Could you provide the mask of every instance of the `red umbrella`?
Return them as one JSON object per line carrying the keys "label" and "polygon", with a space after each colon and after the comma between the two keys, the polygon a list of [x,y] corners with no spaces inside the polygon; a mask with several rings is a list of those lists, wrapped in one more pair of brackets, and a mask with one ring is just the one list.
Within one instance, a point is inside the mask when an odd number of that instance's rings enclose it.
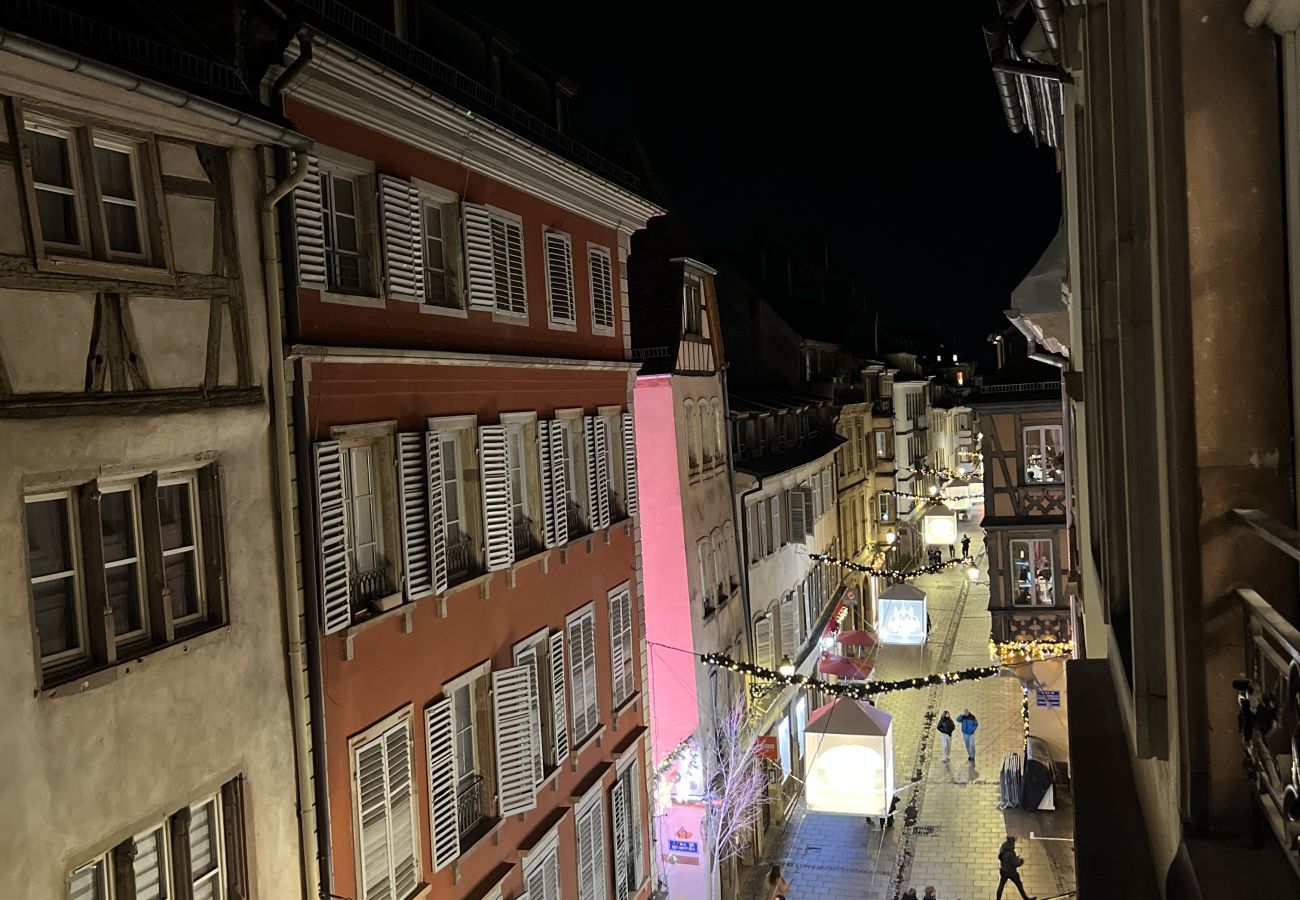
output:
{"label": "red umbrella", "polygon": [[842,632],[836,637],[836,641],[843,646],[857,646],[870,648],[876,646],[878,642],[874,634],[866,631],[858,630]]}
{"label": "red umbrella", "polygon": [[874,666],[873,661],[841,656],[828,656],[823,657],[818,663],[819,671],[824,675],[832,675],[859,680],[864,680],[868,679]]}

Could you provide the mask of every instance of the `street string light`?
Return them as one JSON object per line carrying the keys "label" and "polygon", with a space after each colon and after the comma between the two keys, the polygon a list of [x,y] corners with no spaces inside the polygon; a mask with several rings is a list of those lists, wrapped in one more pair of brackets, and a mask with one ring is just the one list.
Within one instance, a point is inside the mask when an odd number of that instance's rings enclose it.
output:
{"label": "street string light", "polygon": [[807,675],[792,673],[788,674],[746,662],[735,660],[726,654],[709,653],[700,656],[705,665],[751,676],[760,680],[798,687],[803,690],[819,690],[836,696],[859,700],[864,700],[879,694],[945,684],[984,679],[999,676],[1003,666],[987,666],[942,673],[935,673],[898,680],[862,683],[838,682],[833,683]]}
{"label": "street string light", "polygon": [[960,479],[964,477],[963,473],[952,469],[925,464],[918,464],[910,467],[911,471],[915,473],[939,478],[950,481]]}
{"label": "street string light", "polygon": [[1056,640],[1037,639],[1033,640],[1005,641],[1000,642],[989,640],[989,658],[1000,660],[1005,666],[1019,662],[1036,661],[1074,655],[1074,642],[1070,640],[1060,641]]}
{"label": "street string light", "polygon": [[811,560],[846,569],[850,571],[897,580],[904,580],[924,575],[936,574],[958,566],[967,566],[968,577],[973,569],[976,575],[970,576],[974,581],[978,576],[978,569],[971,557],[955,557],[937,564],[927,565],[908,570],[865,565],[823,554],[808,554]]}
{"label": "street string light", "polygon": [[922,500],[932,504],[937,504],[942,503],[949,499],[954,499],[936,492],[929,494],[918,494],[909,492],[890,489],[878,489],[877,493],[905,499]]}

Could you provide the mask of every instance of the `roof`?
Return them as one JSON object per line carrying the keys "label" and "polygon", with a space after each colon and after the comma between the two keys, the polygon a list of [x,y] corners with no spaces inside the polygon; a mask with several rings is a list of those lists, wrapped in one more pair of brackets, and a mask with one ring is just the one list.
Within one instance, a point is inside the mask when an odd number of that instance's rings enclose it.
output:
{"label": "roof", "polygon": [[1009,361],[1000,369],[984,377],[981,384],[966,400],[968,406],[1037,401],[1060,401],[1061,369],[1031,358],[1018,356]]}
{"label": "roof", "polygon": [[743,460],[735,460],[735,471],[761,478],[766,478],[784,472],[793,470],[833,453],[838,447],[847,442],[845,438],[838,435],[824,435],[810,438],[800,445],[787,451],[767,453],[757,457]]}
{"label": "roof", "polygon": [[812,713],[805,726],[805,734],[809,733],[882,737],[889,733],[893,718],[885,711],[866,702],[841,697],[817,709]]}
{"label": "roof", "polygon": [[909,601],[924,600],[927,596],[925,592],[911,584],[906,582],[899,582],[889,586],[879,594],[878,599],[909,600]]}
{"label": "roof", "polygon": [[729,407],[732,413],[763,413],[796,409],[826,405],[834,405],[829,398],[812,397],[778,389],[749,388],[744,394],[729,390]]}

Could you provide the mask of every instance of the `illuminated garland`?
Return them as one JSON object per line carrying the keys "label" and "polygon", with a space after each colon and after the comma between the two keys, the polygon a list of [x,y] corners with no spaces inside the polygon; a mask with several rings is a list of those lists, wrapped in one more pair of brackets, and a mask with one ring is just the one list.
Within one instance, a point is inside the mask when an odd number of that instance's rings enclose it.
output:
{"label": "illuminated garland", "polygon": [[1027,686],[1022,683],[1022,707],[1023,729],[1024,745],[1027,751],[1030,735],[1030,721],[1029,690]]}
{"label": "illuminated garland", "polygon": [[1012,664],[1017,661],[1033,661],[1073,655],[1075,642],[1068,640],[1064,641],[1042,640],[997,642],[989,640],[989,655],[991,659],[997,659],[1005,665]]}
{"label": "illuminated garland", "polygon": [[652,777],[656,779],[662,779],[676,762],[686,756],[694,747],[696,735],[692,734],[683,739],[673,750],[669,752],[654,770]]}
{"label": "illuminated garland", "polygon": [[909,467],[914,473],[936,477],[948,480],[954,480],[964,478],[963,474],[957,471],[943,467],[938,467],[926,464],[918,464]]}
{"label": "illuminated garland", "polygon": [[932,495],[924,494],[918,494],[890,489],[880,489],[875,493],[901,498],[917,500],[923,500],[929,503],[934,504],[942,503],[949,498],[941,494]]}
{"label": "illuminated garland", "polygon": [[902,580],[920,576],[936,574],[960,565],[973,568],[975,564],[971,557],[954,557],[939,564],[923,566],[907,570],[869,566],[821,554],[808,554],[811,560],[825,563],[852,571],[880,577]]}
{"label": "illuminated garland", "polygon": [[836,696],[859,700],[864,700],[879,694],[937,685],[984,679],[999,676],[1002,666],[980,667],[944,673],[937,673],[900,680],[862,683],[840,682],[832,683],[806,675],[783,675],[777,671],[733,659],[725,654],[710,653],[702,655],[701,660],[706,665],[748,675],[763,681],[796,686],[802,689],[817,689]]}

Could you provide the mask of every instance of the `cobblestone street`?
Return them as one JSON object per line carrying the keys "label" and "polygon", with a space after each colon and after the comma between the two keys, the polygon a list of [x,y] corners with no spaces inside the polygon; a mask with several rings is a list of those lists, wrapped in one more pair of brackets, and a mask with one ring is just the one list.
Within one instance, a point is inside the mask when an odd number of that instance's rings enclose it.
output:
{"label": "cobblestone street", "polygon": [[[1021,690],[1015,677],[997,678],[883,695],[877,705],[894,716],[895,780],[900,800],[893,827],[882,831],[873,820],[807,812],[799,800],[780,836],[768,846],[760,871],[778,862],[791,885],[789,900],[894,900],[911,886],[922,896],[927,885],[934,885],[941,900],[992,900],[998,881],[997,850],[1007,834],[1016,835],[1018,850],[1025,860],[1021,873],[1027,892],[1044,900],[1074,889],[1073,843],[1039,838],[1072,838],[1069,798],[1057,792],[1057,811],[1040,813],[999,809],[999,775],[1004,754],[1022,750]],[[933,631],[925,648],[887,647],[881,649],[873,678],[881,680],[988,665],[989,625],[987,583],[972,584],[961,568],[913,582],[927,592]],[[954,736],[951,762],[944,763],[934,722],[945,708],[955,717],[966,706],[979,718],[976,761],[968,764],[958,731]],[[973,552],[982,554],[978,528],[970,530]],[[757,884],[748,884],[746,900],[761,897]],[[1019,897],[1012,885],[1004,897]]]}

